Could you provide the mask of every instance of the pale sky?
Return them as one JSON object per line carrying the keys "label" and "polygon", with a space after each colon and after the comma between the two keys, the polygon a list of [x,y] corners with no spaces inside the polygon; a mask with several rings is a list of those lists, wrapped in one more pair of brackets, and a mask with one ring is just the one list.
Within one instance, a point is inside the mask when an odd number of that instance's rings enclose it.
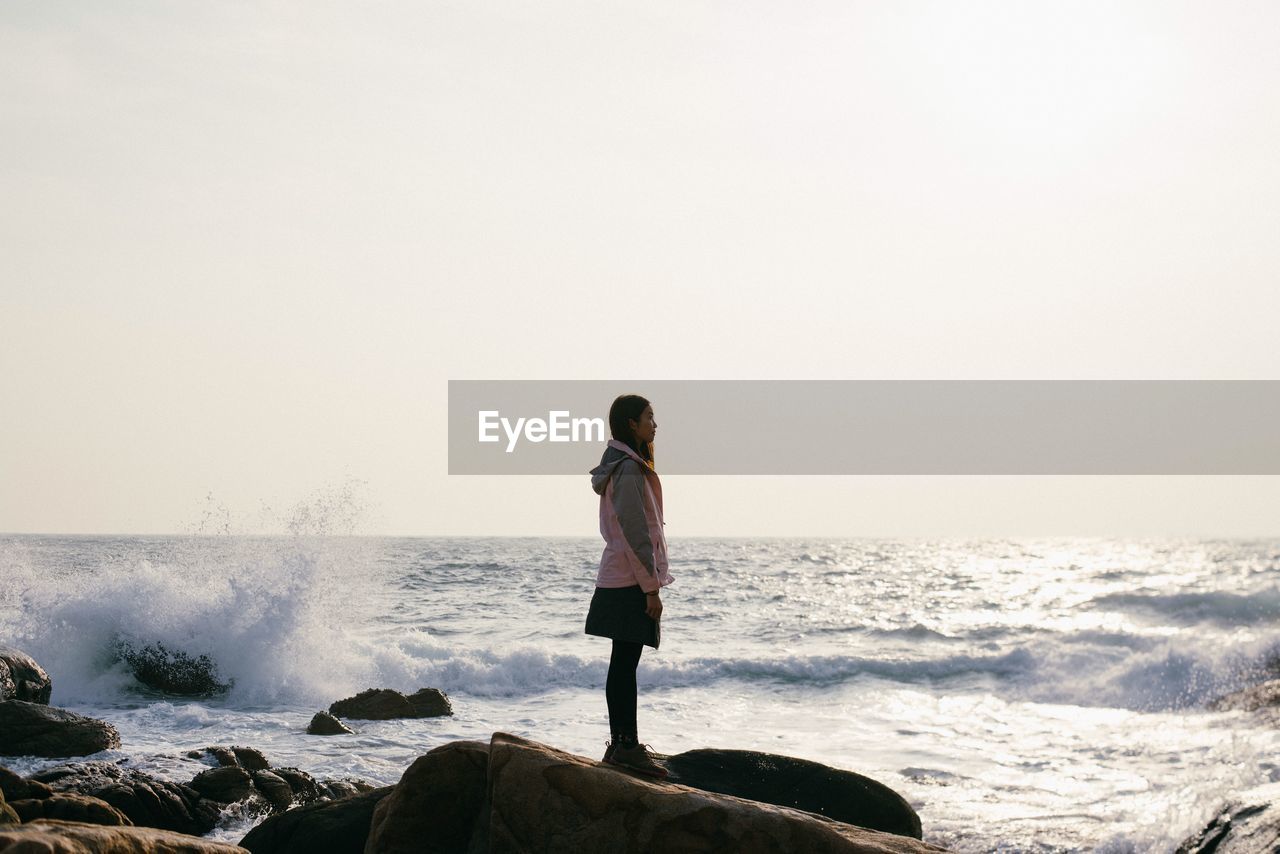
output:
{"label": "pale sky", "polygon": [[[597,2],[4,2],[0,15],[0,532],[189,532],[222,512],[233,529],[271,528],[300,506],[315,514],[345,501],[358,533],[596,535],[596,501],[586,474],[576,477],[448,477],[445,427],[448,379],[619,379],[621,394],[645,379],[1280,379],[1280,5],[1272,2]],[[1280,477],[676,477],[664,478],[669,536],[1280,535]],[[749,430],[749,414],[726,413],[723,424],[659,424],[665,430]]]}

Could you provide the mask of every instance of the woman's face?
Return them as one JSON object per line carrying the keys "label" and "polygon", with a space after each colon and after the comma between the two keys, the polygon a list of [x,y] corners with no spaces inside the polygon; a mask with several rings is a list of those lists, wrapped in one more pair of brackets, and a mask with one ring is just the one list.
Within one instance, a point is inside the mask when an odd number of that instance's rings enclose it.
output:
{"label": "woman's face", "polygon": [[656,422],[654,418],[652,406],[646,406],[640,417],[640,421],[630,420],[629,421],[638,442],[653,442],[656,434]]}

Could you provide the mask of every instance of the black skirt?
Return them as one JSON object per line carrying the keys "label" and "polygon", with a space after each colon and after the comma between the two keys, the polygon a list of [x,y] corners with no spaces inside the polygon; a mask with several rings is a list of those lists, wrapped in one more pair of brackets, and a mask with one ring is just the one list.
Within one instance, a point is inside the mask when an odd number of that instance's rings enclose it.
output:
{"label": "black skirt", "polygon": [[585,633],[614,639],[641,643],[658,649],[660,641],[660,623],[645,614],[647,596],[639,585],[620,588],[595,588],[586,620]]}

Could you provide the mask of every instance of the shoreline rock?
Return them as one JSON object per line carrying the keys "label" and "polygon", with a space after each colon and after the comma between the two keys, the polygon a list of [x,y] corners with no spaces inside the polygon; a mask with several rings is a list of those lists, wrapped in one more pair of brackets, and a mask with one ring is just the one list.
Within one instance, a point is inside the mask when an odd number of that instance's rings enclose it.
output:
{"label": "shoreline rock", "polygon": [[38,819],[32,822],[16,825],[0,825],[0,850],[55,852],[59,854],[98,854],[105,851],[114,854],[248,854],[243,848],[225,843],[211,841],[175,832],[145,827],[116,827],[48,819]]}
{"label": "shoreline rock", "polygon": [[1197,834],[1183,841],[1174,854],[1272,854],[1280,849],[1280,783],[1270,783],[1237,795],[1224,804],[1218,814]]}
{"label": "shoreline rock", "polygon": [[30,755],[51,758],[86,756],[108,749],[118,748],[121,744],[118,732],[108,723],[51,706],[20,700],[0,700],[0,754],[12,756]]}
{"label": "shoreline rock", "polygon": [[52,687],[51,677],[33,658],[20,650],[0,644],[0,700],[20,700],[45,705],[49,703]]}
{"label": "shoreline rock", "polygon": [[233,687],[234,680],[221,681],[216,663],[206,654],[193,655],[181,650],[170,650],[159,642],[138,646],[120,639],[115,646],[116,655],[128,665],[138,682],[161,693],[187,697],[209,697],[225,693]]}
{"label": "shoreline rock", "polygon": [[353,730],[348,727],[332,714],[326,711],[320,711],[315,714],[309,724],[306,731],[308,734],[325,736],[332,735],[354,734]]}
{"label": "shoreline rock", "polygon": [[437,689],[423,688],[411,695],[407,696],[391,689],[379,689],[369,688],[352,697],[335,702],[329,707],[329,713],[338,718],[374,720],[410,719],[452,715],[453,711],[447,695]]}

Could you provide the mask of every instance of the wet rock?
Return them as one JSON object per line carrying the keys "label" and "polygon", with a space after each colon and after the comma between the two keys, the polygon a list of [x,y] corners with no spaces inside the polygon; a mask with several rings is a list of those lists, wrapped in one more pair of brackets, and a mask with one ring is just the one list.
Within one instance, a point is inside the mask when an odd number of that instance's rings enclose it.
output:
{"label": "wet rock", "polygon": [[197,838],[179,833],[143,827],[114,827],[46,819],[40,819],[30,823],[0,827],[0,850],[65,854],[195,854],[245,854],[245,850],[237,846]]}
{"label": "wet rock", "polygon": [[88,755],[120,746],[119,734],[110,724],[47,705],[17,700],[0,701],[0,755],[18,756],[25,755],[57,758]]}
{"label": "wet rock", "polygon": [[112,826],[132,826],[133,822],[122,812],[101,799],[92,796],[75,793],[58,793],[44,799],[30,799],[14,801],[11,805],[22,821],[28,822],[43,818]]}
{"label": "wet rock", "polygon": [[193,759],[202,759],[207,756],[213,758],[220,767],[240,767],[250,771],[270,769],[270,764],[263,753],[253,748],[237,746],[227,746],[217,745],[207,747],[202,750],[189,751],[186,756]]}
{"label": "wet rock", "polygon": [[205,798],[224,804],[246,802],[265,803],[266,799],[256,789],[250,772],[238,766],[225,766],[206,770],[198,774],[190,781],[189,786]]}
{"label": "wet rock", "polygon": [[157,828],[201,836],[213,828],[223,805],[204,797],[190,786],[156,779],[136,769],[125,769],[109,762],[89,762],[63,765],[34,774],[30,779],[47,785],[56,792],[77,792],[99,798],[121,811],[137,826]]}
{"label": "wet rock", "polygon": [[1280,679],[1273,679],[1227,695],[1210,703],[1209,708],[1215,711],[1241,710],[1250,712],[1257,711],[1265,711],[1280,716]]}
{"label": "wet rock", "polygon": [[457,741],[435,748],[417,759],[405,772],[393,792],[378,805],[370,823],[367,850],[388,854],[404,852],[465,852],[484,807],[490,746],[478,741]]}
{"label": "wet rock", "polygon": [[269,770],[259,770],[252,772],[252,785],[270,804],[274,811],[282,811],[288,809],[294,802],[294,792],[289,783],[280,775]]}
{"label": "wet rock", "polygon": [[354,732],[331,713],[324,711],[320,711],[315,714],[307,728],[307,733],[315,735],[327,735],[354,734]]}
{"label": "wet rock", "polygon": [[671,756],[666,762],[672,782],[699,789],[812,812],[849,824],[918,839],[923,838],[919,816],[902,796],[887,786],[865,776],[798,758],[741,750],[699,749]]}
{"label": "wet rock", "polygon": [[51,695],[51,678],[34,659],[16,648],[0,645],[0,700],[18,700],[47,705]]}
{"label": "wet rock", "polygon": [[240,845],[254,854],[310,854],[323,851],[327,854],[362,854],[365,850],[372,816],[377,805],[392,791],[392,787],[383,787],[340,799],[323,801],[302,806],[270,817],[254,828],[240,841]]}
{"label": "wet rock", "polygon": [[422,688],[407,698],[417,717],[451,716],[453,712],[448,696],[437,689],[431,688]]}
{"label": "wet rock", "polygon": [[1176,850],[1176,854],[1272,854],[1280,850],[1280,783],[1271,783],[1238,795],[1224,805],[1218,814],[1197,834],[1184,841]]}
{"label": "wet rock", "polygon": [[171,650],[158,642],[138,647],[124,640],[116,644],[116,653],[129,667],[139,682],[157,691],[178,696],[206,697],[224,693],[234,685],[233,681],[220,679],[216,663],[206,654],[192,655],[180,650]]}
{"label": "wet rock", "polygon": [[332,703],[329,712],[335,716],[350,719],[383,720],[451,715],[452,710],[447,696],[435,689],[425,688],[407,697],[399,692],[389,689],[368,689],[352,697]]}
{"label": "wet rock", "polygon": [[11,801],[27,799],[42,799],[50,796],[53,792],[46,784],[27,779],[7,768],[0,766],[0,791],[7,800]]}

